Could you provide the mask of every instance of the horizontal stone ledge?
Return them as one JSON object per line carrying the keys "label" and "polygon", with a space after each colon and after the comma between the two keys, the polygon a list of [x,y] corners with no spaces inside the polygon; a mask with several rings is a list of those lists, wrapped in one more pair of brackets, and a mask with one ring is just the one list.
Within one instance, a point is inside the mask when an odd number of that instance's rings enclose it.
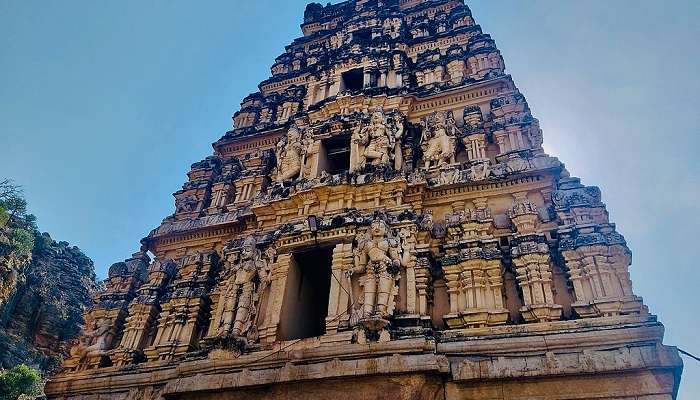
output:
{"label": "horizontal stone ledge", "polygon": [[324,343],[312,340],[297,342],[281,342],[275,345],[273,349],[246,354],[240,357],[222,360],[212,360],[208,359],[184,362],[177,367],[178,375],[185,376],[197,373],[202,374],[235,368],[247,368],[254,366],[258,368],[277,365],[289,362],[301,362],[306,363],[318,361],[324,361],[337,358],[345,360],[398,354],[421,353],[435,353],[435,341],[423,338],[399,340],[382,343],[352,344]]}
{"label": "horizontal stone ledge", "polygon": [[[664,334],[664,327],[659,323],[652,320],[644,322],[637,317],[612,317],[607,318],[509,326],[489,328],[490,335],[484,335],[478,330],[463,330],[445,331],[436,345],[438,353],[449,354],[467,354],[482,353],[495,354],[534,351],[532,352],[569,348],[574,345],[583,348],[638,343],[661,342]],[[600,334],[605,331],[605,335]]]}
{"label": "horizontal stone ledge", "polygon": [[[524,365],[542,365],[546,353],[567,354],[572,347],[581,354],[612,349],[658,346],[664,351],[668,349],[660,345],[664,328],[654,321],[620,326],[603,325],[604,321],[591,321],[583,327],[572,321],[551,324],[561,329],[553,331],[512,332],[499,336],[459,336],[460,332],[447,332],[450,342],[423,337],[379,343],[357,344],[324,343],[321,339],[277,343],[273,348],[226,359],[202,359],[177,362],[161,361],[126,367],[113,367],[70,373],[56,377],[47,385],[47,393],[86,393],[146,386],[156,384],[176,384],[180,382],[195,382],[199,379],[221,379],[221,384],[236,385],[253,385],[277,379],[298,380],[310,380],[333,376],[346,377],[345,373],[335,371],[347,367],[352,372],[349,376],[370,373],[374,369],[362,365],[385,365],[375,373],[399,373],[388,366],[399,365],[397,357],[414,360],[452,360],[452,366],[443,366],[437,361],[418,363],[424,371],[432,373],[439,371],[449,377],[453,370],[455,379],[497,379],[502,376],[515,377],[539,376],[535,373],[523,368],[505,369],[508,361],[522,359]],[[646,364],[629,363],[622,366],[629,369],[673,365],[676,356],[675,349],[670,355],[656,358],[664,362],[655,362],[648,350],[644,353]],[[568,367],[561,370],[551,370],[543,375],[569,373]],[[260,379],[244,380],[251,374],[258,374]],[[565,366],[570,356],[561,356]],[[586,360],[585,356],[578,354],[579,360]],[[386,364],[389,359],[394,360],[394,364]],[[578,373],[588,373],[585,368]],[[332,365],[344,365],[334,369]],[[375,364],[382,359],[384,364]]]}
{"label": "horizontal stone ledge", "polygon": [[647,345],[645,346],[626,346],[607,349],[574,351],[563,353],[548,352],[544,354],[538,355],[483,357],[468,356],[464,359],[453,361],[452,366],[452,378],[454,382],[467,381],[476,381],[523,378],[627,372],[648,369],[682,369],[682,362],[676,348],[659,345]]}
{"label": "horizontal stone ledge", "polygon": [[245,369],[233,373],[210,375],[199,375],[173,380],[166,385],[163,394],[168,395],[231,389],[325,379],[409,374],[418,372],[425,373],[448,374],[450,370],[449,361],[445,356],[430,354],[403,355],[396,354],[392,356],[351,360],[344,360],[336,359],[326,362],[298,365],[288,363],[283,366],[263,369]]}

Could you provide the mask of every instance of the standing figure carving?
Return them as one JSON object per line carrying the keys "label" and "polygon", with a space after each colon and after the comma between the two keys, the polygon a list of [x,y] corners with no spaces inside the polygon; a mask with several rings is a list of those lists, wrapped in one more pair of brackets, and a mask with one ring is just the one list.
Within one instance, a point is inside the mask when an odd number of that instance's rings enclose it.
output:
{"label": "standing figure carving", "polygon": [[262,258],[262,254],[257,248],[257,243],[254,237],[249,237],[244,242],[240,253],[232,253],[226,260],[229,268],[225,277],[226,281],[225,288],[220,299],[215,316],[218,328],[216,335],[222,337],[240,337],[249,336],[254,329],[257,297],[269,281],[269,274],[267,262]]}
{"label": "standing figure carving", "polygon": [[377,167],[386,166],[390,166],[399,171],[403,166],[403,160],[401,148],[401,139],[403,135],[404,127],[404,122],[402,118],[398,116],[387,118],[381,108],[377,108],[371,115],[369,124],[357,128],[353,135],[352,142],[353,152],[353,160],[351,168],[352,172],[360,171],[368,165]]}
{"label": "standing figure carving", "polygon": [[301,176],[304,154],[304,146],[301,133],[297,127],[293,125],[282,139],[278,143],[276,147],[277,166],[277,181],[282,182],[290,180]]}
{"label": "standing figure carving", "polygon": [[457,128],[451,113],[439,111],[431,116],[423,120],[424,131],[421,145],[426,168],[438,168],[455,163],[456,145],[456,136]]}
{"label": "standing figure carving", "polygon": [[354,267],[349,271],[350,275],[357,273],[364,274],[360,277],[364,293],[362,315],[363,320],[372,320],[376,319],[385,320],[393,311],[393,298],[395,294],[396,281],[399,279],[401,267],[407,266],[410,258],[410,252],[402,248],[399,238],[395,236],[386,222],[382,219],[376,219],[371,225],[367,233],[359,238],[357,246],[354,252]]}

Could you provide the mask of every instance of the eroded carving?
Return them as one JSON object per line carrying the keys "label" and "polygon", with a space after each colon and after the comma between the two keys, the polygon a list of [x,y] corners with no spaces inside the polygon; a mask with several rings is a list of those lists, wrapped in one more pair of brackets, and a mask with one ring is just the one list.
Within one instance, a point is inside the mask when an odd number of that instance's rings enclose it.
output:
{"label": "eroded carving", "polygon": [[300,177],[302,171],[305,148],[302,139],[302,135],[300,131],[296,126],[292,126],[287,133],[278,143],[276,147],[277,167],[276,165],[277,181],[282,182]]}
{"label": "eroded carving", "polygon": [[448,113],[440,111],[435,113],[431,116],[423,120],[423,124],[424,128],[422,141],[423,155],[426,168],[439,168],[455,163],[457,129],[452,113]]}
{"label": "eroded carving", "polygon": [[403,156],[401,148],[401,142],[404,130],[404,118],[395,112],[391,117],[387,117],[382,109],[378,108],[373,112],[367,125],[361,125],[354,131],[352,139],[351,161],[351,171],[355,172],[360,171],[369,165],[376,167],[390,167],[400,171],[403,167]]}

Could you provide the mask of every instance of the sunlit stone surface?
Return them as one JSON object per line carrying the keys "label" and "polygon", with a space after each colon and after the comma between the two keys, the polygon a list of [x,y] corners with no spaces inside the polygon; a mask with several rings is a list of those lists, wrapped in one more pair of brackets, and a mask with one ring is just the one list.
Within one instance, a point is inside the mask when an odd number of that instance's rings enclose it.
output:
{"label": "sunlit stone surface", "polygon": [[671,400],[678,387],[682,365],[676,350],[662,345],[663,327],[633,292],[629,271],[632,257],[623,237],[610,222],[599,189],[570,176],[560,161],[544,152],[542,130],[505,68],[495,43],[475,22],[468,7],[457,0],[353,0],[334,5],[309,4],[304,14],[303,32],[272,65],[272,77],[259,85],[260,92],[249,95],[234,116],[234,128],[214,144],[214,155],[193,165],[183,189],[175,193],[175,213],[143,240],[141,252],[111,268],[105,289],[86,313],[87,327],[64,369],[47,387],[48,398],[83,399],[565,399]]}

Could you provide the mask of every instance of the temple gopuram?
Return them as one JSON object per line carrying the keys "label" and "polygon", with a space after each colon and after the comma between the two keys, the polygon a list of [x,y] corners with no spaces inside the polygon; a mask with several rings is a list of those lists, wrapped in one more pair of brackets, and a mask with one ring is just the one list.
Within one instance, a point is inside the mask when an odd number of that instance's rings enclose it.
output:
{"label": "temple gopuram", "polygon": [[483,32],[462,0],[348,0],[334,5],[308,4],[301,27],[304,36],[294,40],[271,66],[271,74],[233,115],[233,128],[213,145],[213,155],[192,165],[186,184],[175,195],[175,212],[141,241],[141,251],[111,267],[104,287],[84,315],[85,327],[61,373],[45,387],[48,399],[83,400],[229,400],[282,399],[548,400],[561,399],[670,400],[676,397],[683,365],[675,348],[663,345],[664,327],[633,291],[630,275],[631,252],[609,217],[599,189],[571,176],[560,161],[544,152],[542,129],[515,84],[492,37]]}

